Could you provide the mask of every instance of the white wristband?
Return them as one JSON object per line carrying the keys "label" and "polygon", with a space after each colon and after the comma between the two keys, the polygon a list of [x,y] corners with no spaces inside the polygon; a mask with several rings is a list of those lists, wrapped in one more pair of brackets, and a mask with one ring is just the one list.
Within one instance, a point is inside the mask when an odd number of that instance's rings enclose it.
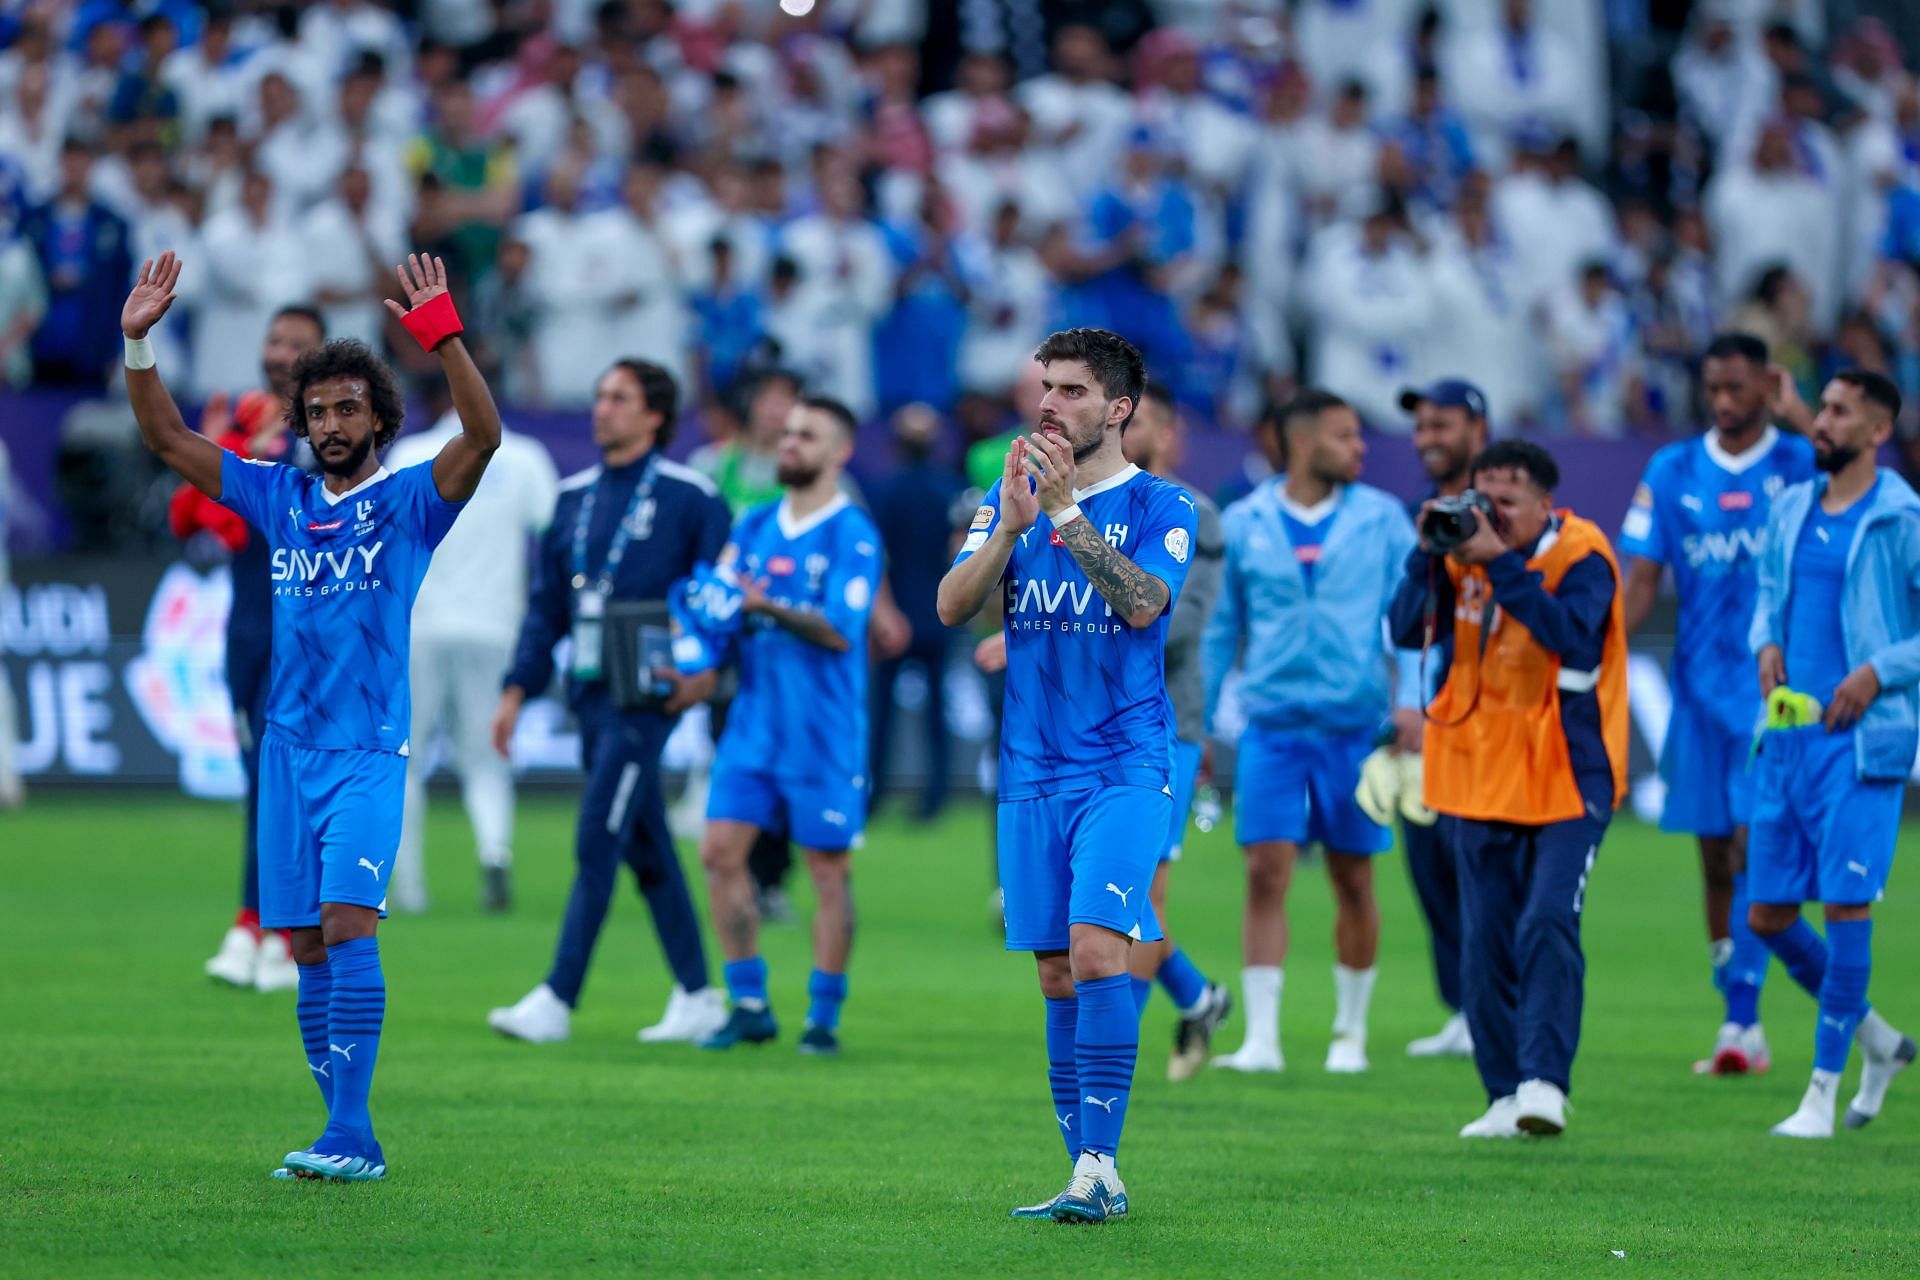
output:
{"label": "white wristband", "polygon": [[154,368],[156,364],[152,343],[148,337],[137,338],[125,338],[125,364],[128,369],[137,370],[145,370]]}
{"label": "white wristband", "polygon": [[1055,529],[1062,528],[1083,515],[1082,510],[1076,502],[1057,512],[1047,514]]}

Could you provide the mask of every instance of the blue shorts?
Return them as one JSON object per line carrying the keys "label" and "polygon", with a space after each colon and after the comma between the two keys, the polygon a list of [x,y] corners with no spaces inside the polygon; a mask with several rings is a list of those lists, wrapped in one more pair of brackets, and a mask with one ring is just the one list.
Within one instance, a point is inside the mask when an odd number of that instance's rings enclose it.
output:
{"label": "blue shorts", "polygon": [[1180,860],[1196,788],[1198,772],[1204,755],[1202,744],[1176,740],[1174,748],[1172,815],[1167,843],[1160,855],[1161,862]]}
{"label": "blue shorts", "polygon": [[795,781],[721,758],[716,760],[710,784],[708,820],[741,822],[766,831],[784,831],[800,848],[839,853],[852,847],[863,833],[868,795],[864,778]]}
{"label": "blue shorts", "polygon": [[1827,904],[1865,905],[1882,897],[1895,852],[1905,786],[1900,781],[1868,782],[1857,779],[1854,735],[1850,732],[1831,734],[1818,725],[1799,729],[1766,732],[1755,766],[1755,794],[1748,849],[1747,896],[1752,902],[1783,905],[1817,900]]}
{"label": "blue shorts", "polygon": [[1750,766],[1752,730],[1730,731],[1717,715],[1685,698],[1675,700],[1660,760],[1660,774],[1666,784],[1666,798],[1659,826],[1664,831],[1714,838],[1731,837],[1736,828],[1749,824],[1753,800],[1753,774]]}
{"label": "blue shorts", "polygon": [[1072,924],[1094,924],[1140,941],[1158,941],[1164,937],[1147,898],[1174,803],[1167,791],[1138,786],[1115,785],[1029,799],[1002,801],[998,809],[998,858],[1008,951],[1066,951]]}
{"label": "blue shorts", "polygon": [[1290,732],[1249,724],[1240,741],[1236,771],[1236,836],[1242,846],[1272,841],[1317,842],[1333,852],[1366,855],[1384,852],[1392,846],[1391,829],[1370,820],[1354,799],[1362,765],[1375,748],[1375,735]]}
{"label": "blue shorts", "polygon": [[400,838],[407,760],[400,754],[367,750],[317,750],[294,746],[269,729],[261,740],[257,831],[261,924],[267,928],[307,928],[321,925],[321,903],[340,903],[384,910],[387,888]]}

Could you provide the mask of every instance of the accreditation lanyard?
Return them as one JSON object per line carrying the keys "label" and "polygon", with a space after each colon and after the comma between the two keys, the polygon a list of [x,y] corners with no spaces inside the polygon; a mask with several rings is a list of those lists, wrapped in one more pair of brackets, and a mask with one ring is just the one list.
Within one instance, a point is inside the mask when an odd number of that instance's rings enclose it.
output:
{"label": "accreditation lanyard", "polygon": [[591,681],[600,679],[604,645],[603,627],[606,602],[611,593],[617,572],[631,541],[640,516],[650,502],[658,463],[657,455],[649,461],[638,482],[625,513],[612,535],[600,573],[590,582],[587,570],[587,542],[597,501],[598,483],[587,489],[577,515],[572,540],[572,587],[575,599],[572,639],[572,673],[577,680]]}

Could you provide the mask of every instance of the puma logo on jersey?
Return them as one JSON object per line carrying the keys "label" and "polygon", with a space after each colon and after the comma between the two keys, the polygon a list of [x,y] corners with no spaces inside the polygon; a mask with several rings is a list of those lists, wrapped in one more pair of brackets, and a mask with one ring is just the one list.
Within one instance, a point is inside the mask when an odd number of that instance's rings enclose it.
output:
{"label": "puma logo on jersey", "polygon": [[1115,883],[1108,882],[1105,887],[1107,891],[1112,892],[1121,899],[1124,908],[1127,904],[1127,900],[1130,893],[1134,891],[1134,887],[1130,886],[1124,891],[1119,888]]}
{"label": "puma logo on jersey", "polygon": [[358,860],[358,866],[366,868],[378,878],[385,864],[385,859],[377,864],[363,857]]}
{"label": "puma logo on jersey", "polygon": [[1083,1098],[1083,1105],[1091,1105],[1098,1106],[1111,1115],[1111,1106],[1119,1100],[1117,1095],[1104,1100],[1088,1095]]}
{"label": "puma logo on jersey", "polygon": [[1863,864],[1857,861],[1849,861],[1846,864],[1849,871],[1857,875],[1864,876],[1868,875],[1868,868]]}

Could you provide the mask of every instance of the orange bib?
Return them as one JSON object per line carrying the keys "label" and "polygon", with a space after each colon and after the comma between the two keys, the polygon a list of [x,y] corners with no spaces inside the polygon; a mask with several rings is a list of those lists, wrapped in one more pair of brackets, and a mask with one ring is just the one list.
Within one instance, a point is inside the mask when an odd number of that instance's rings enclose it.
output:
{"label": "orange bib", "polygon": [[1454,655],[1448,679],[1431,705],[1424,752],[1424,800],[1429,808],[1458,817],[1533,826],[1580,818],[1585,811],[1571,765],[1561,718],[1560,692],[1597,691],[1603,736],[1613,775],[1613,802],[1616,809],[1626,795],[1629,733],[1624,615],[1618,563],[1607,539],[1593,523],[1561,510],[1558,533],[1545,538],[1526,567],[1542,575],[1547,591],[1555,591],[1570,566],[1594,552],[1604,557],[1616,581],[1600,668],[1592,672],[1569,670],[1518,621],[1496,607],[1482,656],[1482,616],[1491,587],[1483,568],[1443,561],[1454,588]]}

